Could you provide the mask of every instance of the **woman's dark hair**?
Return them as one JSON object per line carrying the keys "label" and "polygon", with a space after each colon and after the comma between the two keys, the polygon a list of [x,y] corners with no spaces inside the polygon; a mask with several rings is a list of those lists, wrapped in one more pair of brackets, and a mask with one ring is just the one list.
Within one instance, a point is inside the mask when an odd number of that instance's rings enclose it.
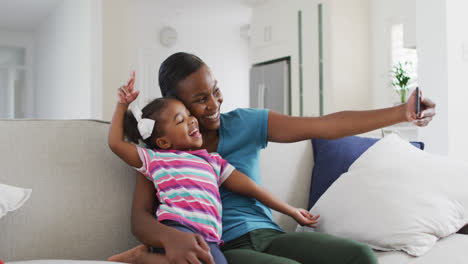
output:
{"label": "woman's dark hair", "polygon": [[159,84],[161,92],[163,97],[177,97],[178,93],[177,89],[178,83],[186,78],[191,74],[195,72],[202,67],[205,63],[198,57],[192,54],[187,53],[183,52],[179,52],[173,54],[166,59],[161,65],[159,71]]}
{"label": "woman's dark hair", "polygon": [[131,111],[127,111],[125,115],[124,122],[124,133],[128,140],[136,144],[140,144],[140,140],[144,142],[148,148],[155,149],[159,148],[156,144],[156,139],[164,135],[159,119],[162,112],[166,107],[169,99],[167,98],[157,98],[152,101],[145,106],[142,110],[142,118],[146,118],[150,119],[155,120],[155,124],[152,133],[150,137],[144,140],[143,140],[141,135],[138,129],[138,123],[135,117]]}

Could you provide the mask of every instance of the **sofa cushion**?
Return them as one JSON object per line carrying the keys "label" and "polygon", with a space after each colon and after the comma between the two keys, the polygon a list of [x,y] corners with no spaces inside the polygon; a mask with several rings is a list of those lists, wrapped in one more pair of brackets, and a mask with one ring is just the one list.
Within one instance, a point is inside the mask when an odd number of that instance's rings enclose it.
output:
{"label": "sofa cushion", "polygon": [[[312,159],[312,146],[309,140],[298,142],[285,144],[270,142],[267,148],[263,149],[260,156],[260,167],[263,186],[273,193],[282,200],[296,207],[307,208],[310,185],[310,174],[313,166]],[[295,230],[297,223],[294,219],[288,216],[272,210],[273,217],[276,223],[280,225],[285,231],[290,232]]]}
{"label": "sofa cushion", "polygon": [[[351,136],[335,140],[319,139],[312,139],[312,145],[314,161],[314,166],[312,172],[312,177],[311,182],[308,208],[310,209],[335,180],[339,178],[344,172],[348,171],[350,165],[366,151],[370,147],[380,139],[367,137]],[[410,142],[416,147],[424,151],[424,142]]]}
{"label": "sofa cushion", "polygon": [[330,187],[317,202],[311,210],[313,214],[321,213],[321,220],[317,225],[316,231],[356,240],[368,244],[374,249],[385,250],[402,250],[413,256],[420,256],[428,252],[438,239],[451,235],[468,223],[468,194],[465,189],[468,184],[468,163],[444,156],[431,154],[418,149],[396,135],[390,135],[377,142],[365,152],[350,166],[349,171],[345,173],[336,181]]}

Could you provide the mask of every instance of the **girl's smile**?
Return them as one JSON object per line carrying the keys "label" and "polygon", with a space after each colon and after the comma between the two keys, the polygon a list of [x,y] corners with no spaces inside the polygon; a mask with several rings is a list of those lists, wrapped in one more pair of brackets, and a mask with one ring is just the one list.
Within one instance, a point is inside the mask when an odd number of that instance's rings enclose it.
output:
{"label": "girl's smile", "polygon": [[161,127],[164,132],[164,136],[156,139],[159,146],[163,149],[190,150],[200,148],[203,142],[202,136],[200,132],[197,119],[193,116],[191,114],[182,102],[176,99],[169,99],[168,103],[165,110],[161,115],[160,122]]}

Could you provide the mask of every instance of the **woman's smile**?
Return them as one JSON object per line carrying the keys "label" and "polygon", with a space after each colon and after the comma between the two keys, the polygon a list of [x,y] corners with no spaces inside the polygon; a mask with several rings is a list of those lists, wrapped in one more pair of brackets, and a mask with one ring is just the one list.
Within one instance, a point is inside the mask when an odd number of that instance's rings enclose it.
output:
{"label": "woman's smile", "polygon": [[219,113],[219,108],[217,112],[216,110],[216,112],[212,114],[204,115],[203,118],[208,120],[211,121],[218,121],[220,112]]}

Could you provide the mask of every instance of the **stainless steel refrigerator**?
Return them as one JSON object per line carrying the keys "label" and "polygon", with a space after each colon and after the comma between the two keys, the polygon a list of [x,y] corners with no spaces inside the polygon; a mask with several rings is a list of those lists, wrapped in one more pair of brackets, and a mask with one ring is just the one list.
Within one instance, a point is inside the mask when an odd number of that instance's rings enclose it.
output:
{"label": "stainless steel refrigerator", "polygon": [[290,58],[284,58],[263,63],[255,64],[250,70],[250,108],[266,108],[281,113],[289,115],[291,114],[291,104],[290,99],[291,95],[290,82]]}

